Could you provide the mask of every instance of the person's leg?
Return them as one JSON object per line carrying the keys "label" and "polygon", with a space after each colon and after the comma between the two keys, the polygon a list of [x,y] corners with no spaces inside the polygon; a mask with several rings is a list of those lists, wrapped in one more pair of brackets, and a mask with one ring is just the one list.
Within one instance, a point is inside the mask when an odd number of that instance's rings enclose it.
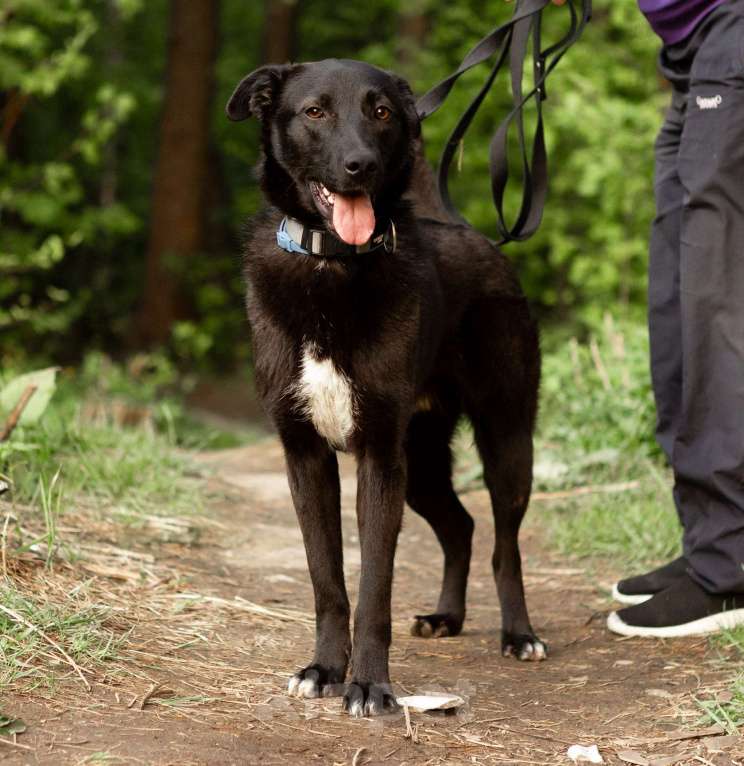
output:
{"label": "person's leg", "polygon": [[670,463],[682,409],[682,350],[680,288],[680,240],[685,191],[678,173],[678,157],[684,121],[685,95],[675,92],[663,126],[655,142],[655,165],[654,188],[656,215],[651,228],[648,287],[648,317],[650,348],[650,368],[657,413],[656,437]]}
{"label": "person's leg", "polygon": [[[652,381],[657,413],[656,438],[670,462],[682,409],[682,380],[683,370],[680,297],[680,243],[685,191],[678,173],[678,155],[684,122],[685,94],[676,91],[655,145],[654,189],[656,213],[651,229],[650,244],[648,300],[648,316]],[[637,604],[645,602],[674,582],[688,567],[683,556],[649,573],[621,580],[613,588],[613,597],[623,604]],[[662,55],[662,72],[665,60]]]}
{"label": "person's leg", "polygon": [[744,252],[744,3],[734,2],[717,16],[695,58],[678,158],[678,171],[685,193],[681,222],[679,282],[682,360],[682,385],[679,417],[671,446],[671,459],[675,474],[675,497],[684,528],[684,549],[689,568],[686,574],[650,600],[612,616],[608,623],[613,630],[630,635],[686,635],[705,632],[744,623]]}
{"label": "person's leg", "polygon": [[672,462],[675,472],[675,495],[684,527],[684,547],[693,578],[708,592],[721,594],[744,591],[744,2],[731,4],[739,11],[726,14],[712,28],[694,60],[685,126],[680,143],[679,173],[687,195],[682,218],[680,283],[683,362],[682,412],[673,447]]}

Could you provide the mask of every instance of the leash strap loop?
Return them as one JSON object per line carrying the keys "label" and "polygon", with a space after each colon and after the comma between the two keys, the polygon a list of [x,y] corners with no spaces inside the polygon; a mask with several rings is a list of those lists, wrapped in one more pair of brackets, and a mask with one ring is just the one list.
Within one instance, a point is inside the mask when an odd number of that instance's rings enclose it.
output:
{"label": "leash strap loop", "polygon": [[[417,101],[417,110],[422,121],[434,113],[442,104],[462,74],[498,54],[495,62],[485,82],[456,124],[442,152],[437,174],[438,188],[444,207],[455,220],[466,222],[455,207],[449,192],[449,171],[454,157],[470,125],[508,56],[511,75],[513,107],[492,137],[489,154],[492,193],[497,214],[497,225],[501,239],[497,244],[526,240],[535,233],[541,222],[547,195],[548,179],[547,153],[545,144],[542,102],[547,98],[546,85],[547,77],[565,53],[580,36],[591,17],[591,0],[567,0],[570,16],[569,29],[563,37],[543,51],[541,47],[542,12],[552,0],[517,0],[514,14],[510,20],[487,35],[468,53],[458,68]],[[509,179],[508,152],[508,135],[513,124],[516,128],[523,181],[521,206],[512,226],[507,223],[504,211],[504,195]],[[524,124],[524,109],[530,98],[535,100],[536,122],[531,151],[528,150]],[[533,43],[533,88],[524,95],[522,88],[525,59],[531,35]],[[581,6],[581,13],[577,12],[576,4]]]}

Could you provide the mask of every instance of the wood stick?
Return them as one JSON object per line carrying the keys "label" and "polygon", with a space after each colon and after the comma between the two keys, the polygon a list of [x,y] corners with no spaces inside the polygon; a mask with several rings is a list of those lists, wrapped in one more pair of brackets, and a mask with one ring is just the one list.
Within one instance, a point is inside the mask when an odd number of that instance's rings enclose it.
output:
{"label": "wood stick", "polygon": [[16,427],[22,414],[31,398],[38,388],[35,384],[31,384],[25,390],[13,410],[10,414],[0,434],[0,442],[6,441],[10,436]]}
{"label": "wood stick", "polygon": [[153,696],[157,691],[161,689],[162,684],[158,683],[153,683],[145,693],[139,705],[139,710],[144,710],[147,703]]}
{"label": "wood stick", "polygon": [[0,536],[0,557],[2,568],[3,577],[8,578],[7,561],[7,552],[8,528],[11,516],[9,511],[5,519],[2,533]]}
{"label": "wood stick", "polygon": [[4,737],[0,737],[0,744],[6,745],[29,751],[33,751],[33,748],[29,746],[21,744],[12,740],[5,739]]}
{"label": "wood stick", "polygon": [[549,492],[537,492],[532,494],[531,501],[546,501],[573,497],[592,494],[613,493],[619,493],[636,489],[640,486],[640,482],[636,480],[633,481],[602,485],[590,485],[572,488],[572,489]]}

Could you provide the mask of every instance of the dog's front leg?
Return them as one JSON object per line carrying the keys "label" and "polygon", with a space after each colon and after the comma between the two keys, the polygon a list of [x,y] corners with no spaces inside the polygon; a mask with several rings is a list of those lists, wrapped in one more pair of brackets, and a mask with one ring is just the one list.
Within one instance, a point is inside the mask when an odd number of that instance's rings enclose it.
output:
{"label": "dog's front leg", "polygon": [[357,511],[361,550],[361,572],[358,605],[355,613],[352,664],[352,679],[344,698],[344,708],[353,716],[365,716],[391,712],[397,708],[389,678],[388,659],[391,636],[391,595],[394,557],[403,511],[405,491],[405,465],[400,454],[393,456],[364,456],[360,458],[358,470]]}
{"label": "dog's front leg", "polygon": [[343,691],[350,650],[349,620],[350,614],[349,602],[344,582],[339,477],[336,455],[321,438],[298,439],[296,433],[284,440],[289,483],[299,523],[302,531],[315,599],[316,623],[316,647],[312,662],[290,679],[288,687],[290,695],[309,698],[340,695]]}

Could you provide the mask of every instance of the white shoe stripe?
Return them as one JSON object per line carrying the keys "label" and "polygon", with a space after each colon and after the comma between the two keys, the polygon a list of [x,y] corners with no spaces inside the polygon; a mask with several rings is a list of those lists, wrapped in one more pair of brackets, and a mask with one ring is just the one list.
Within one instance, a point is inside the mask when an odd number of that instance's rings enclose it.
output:
{"label": "white shoe stripe", "polygon": [[621,593],[618,588],[618,584],[614,584],[612,590],[612,596],[614,600],[626,605],[637,605],[645,602],[652,598],[654,594],[639,594],[633,595]]}
{"label": "white shoe stripe", "polygon": [[607,626],[610,631],[625,636],[670,638],[705,635],[731,629],[744,623],[744,608],[725,611],[683,624],[655,628],[630,625],[624,622],[617,612],[612,612],[608,617]]}

